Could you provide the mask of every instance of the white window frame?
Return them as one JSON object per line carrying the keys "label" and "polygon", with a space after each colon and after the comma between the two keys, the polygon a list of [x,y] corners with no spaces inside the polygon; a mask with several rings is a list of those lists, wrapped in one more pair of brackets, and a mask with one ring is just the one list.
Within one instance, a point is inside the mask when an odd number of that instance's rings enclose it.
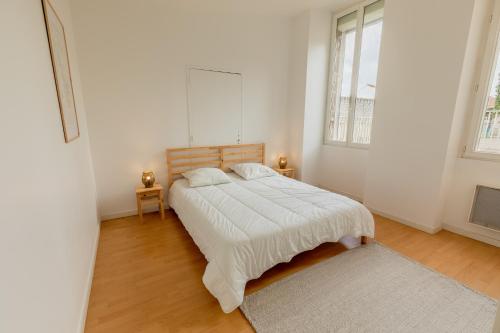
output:
{"label": "white window frame", "polygon": [[494,69],[497,57],[500,56],[500,45],[499,41],[500,35],[500,0],[495,0],[493,10],[487,22],[487,26],[485,30],[486,34],[485,40],[483,40],[484,50],[481,68],[476,75],[476,83],[474,86],[474,94],[473,111],[471,125],[468,130],[468,133],[462,155],[461,157],[475,159],[494,161],[500,161],[500,154],[474,151],[479,141],[484,111],[487,103],[489,93],[489,89],[494,79]]}
{"label": "white window frame", "polygon": [[[355,101],[357,94],[357,89],[359,73],[361,49],[362,43],[364,18],[365,8],[380,0],[366,0],[339,13],[333,15],[331,31],[331,39],[330,56],[327,105],[324,129],[324,144],[327,145],[347,147],[367,150],[371,144],[364,144],[352,142],[354,127],[354,111]],[[351,97],[350,108],[348,114],[348,122],[346,132],[346,141],[341,141],[331,140],[328,135],[329,131],[330,122],[333,99],[332,96],[334,87],[333,82],[334,61],[336,56],[335,52],[336,48],[336,32],[338,20],[343,17],[357,10],[356,36],[355,43],[353,67],[353,72],[351,84]]]}

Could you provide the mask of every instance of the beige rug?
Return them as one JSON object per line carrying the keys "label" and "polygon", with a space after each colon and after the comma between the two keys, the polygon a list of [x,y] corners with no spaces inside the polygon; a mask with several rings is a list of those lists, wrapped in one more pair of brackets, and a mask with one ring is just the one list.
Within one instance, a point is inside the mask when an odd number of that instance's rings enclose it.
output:
{"label": "beige rug", "polygon": [[472,333],[477,332],[491,333],[496,311],[496,301],[470,289],[459,283],[402,256],[378,244],[372,244],[351,250],[290,276],[246,297],[241,309],[257,332],[456,332]]}

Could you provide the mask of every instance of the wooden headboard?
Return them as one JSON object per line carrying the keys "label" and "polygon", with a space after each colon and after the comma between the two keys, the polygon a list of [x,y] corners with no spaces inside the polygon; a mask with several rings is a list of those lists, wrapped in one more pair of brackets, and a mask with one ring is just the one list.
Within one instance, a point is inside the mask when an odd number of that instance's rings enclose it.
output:
{"label": "wooden headboard", "polygon": [[234,145],[181,148],[167,149],[166,152],[168,176],[168,189],[176,179],[182,177],[181,174],[186,171],[203,167],[212,167],[219,168],[225,172],[230,171],[229,166],[236,163],[250,162],[265,163],[265,143],[259,144],[246,144]]}

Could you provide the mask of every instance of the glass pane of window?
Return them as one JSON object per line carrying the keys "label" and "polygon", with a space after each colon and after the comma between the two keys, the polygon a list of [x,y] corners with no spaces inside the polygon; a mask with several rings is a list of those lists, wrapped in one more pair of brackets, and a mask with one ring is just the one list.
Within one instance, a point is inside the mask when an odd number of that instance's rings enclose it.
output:
{"label": "glass pane of window", "polygon": [[359,71],[355,104],[353,131],[353,135],[352,142],[360,144],[370,144],[370,139],[373,114],[377,76],[378,71],[379,55],[382,34],[384,5],[384,1],[382,0],[365,7],[363,22],[362,40],[361,45]]}
{"label": "glass pane of window", "polygon": [[476,150],[478,152],[500,154],[500,57],[498,54],[492,74],[492,81],[487,98],[485,102],[485,108],[483,114]]}
{"label": "glass pane of window", "polygon": [[334,49],[335,58],[333,63],[332,82],[331,108],[330,113],[329,131],[328,136],[330,140],[345,142],[347,138],[348,118],[351,100],[351,91],[353,71],[357,18],[357,10],[337,20],[336,38],[335,51]]}

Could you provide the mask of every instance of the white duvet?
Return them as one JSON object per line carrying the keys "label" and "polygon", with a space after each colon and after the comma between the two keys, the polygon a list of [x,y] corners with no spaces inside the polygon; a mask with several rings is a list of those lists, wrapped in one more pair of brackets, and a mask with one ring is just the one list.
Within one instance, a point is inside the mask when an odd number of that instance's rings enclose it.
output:
{"label": "white duvet", "polygon": [[206,287],[218,300],[223,311],[227,313],[237,308],[243,301],[245,285],[249,280],[257,278],[267,270],[279,263],[289,261],[297,254],[312,249],[325,242],[336,242],[345,235],[374,237],[374,223],[372,215],[362,204],[343,196],[329,192],[283,176],[274,176],[247,181],[234,174],[228,174],[234,182],[220,185],[190,188],[186,179],[180,179],[173,184],[169,192],[169,204],[175,210],[183,224],[208,261],[203,280]]}

